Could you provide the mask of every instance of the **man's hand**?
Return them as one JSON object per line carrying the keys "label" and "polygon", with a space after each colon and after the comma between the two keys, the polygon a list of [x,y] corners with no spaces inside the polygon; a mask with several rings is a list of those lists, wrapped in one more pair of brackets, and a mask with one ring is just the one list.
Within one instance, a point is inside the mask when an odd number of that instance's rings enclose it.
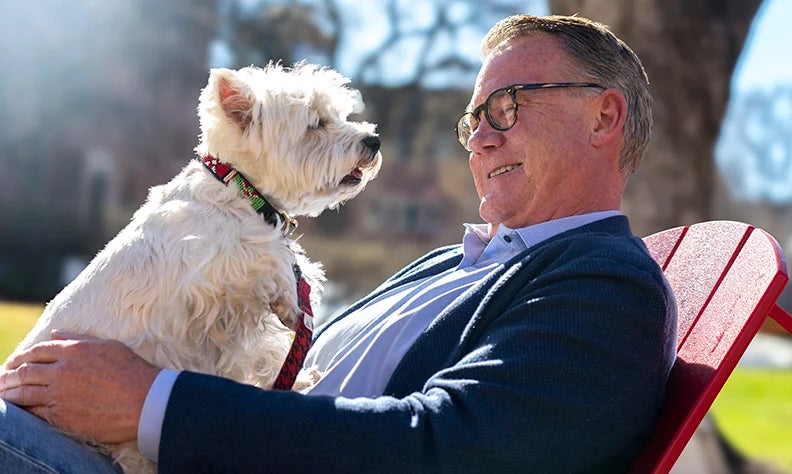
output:
{"label": "man's hand", "polygon": [[0,398],[22,407],[58,427],[99,442],[117,443],[136,439],[139,418],[147,393],[159,370],[135,354],[121,342],[52,331],[53,340],[39,343],[23,352],[13,355],[0,370]]}

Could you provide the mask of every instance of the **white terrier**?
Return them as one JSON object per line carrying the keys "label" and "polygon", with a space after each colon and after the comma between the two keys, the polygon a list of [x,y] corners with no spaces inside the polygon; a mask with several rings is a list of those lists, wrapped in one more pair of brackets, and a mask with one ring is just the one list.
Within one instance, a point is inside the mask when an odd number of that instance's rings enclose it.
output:
{"label": "white terrier", "polygon": [[[320,264],[309,262],[299,245],[287,236],[295,215],[315,216],[357,195],[379,170],[381,158],[374,124],[347,121],[347,116],[361,108],[360,93],[348,87],[348,79],[330,69],[300,63],[292,69],[271,64],[264,68],[213,69],[200,98],[201,141],[195,150],[203,160],[194,160],[167,184],[151,188],[147,201],[133,216],[129,225],[107,244],[82,273],[49,303],[35,326],[18,347],[18,351],[49,338],[52,328],[120,340],[155,366],[213,374],[266,388],[271,387],[288,351],[292,334],[283,327],[296,329],[300,314],[295,267],[318,291],[324,278]],[[108,447],[114,458],[127,472],[153,471],[156,467],[141,456],[134,443]]]}

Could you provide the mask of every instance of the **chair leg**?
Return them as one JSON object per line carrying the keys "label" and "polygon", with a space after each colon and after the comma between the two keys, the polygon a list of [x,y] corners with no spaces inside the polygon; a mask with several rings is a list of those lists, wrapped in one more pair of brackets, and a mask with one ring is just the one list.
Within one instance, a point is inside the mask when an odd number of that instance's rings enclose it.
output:
{"label": "chair leg", "polygon": [[792,334],[792,315],[776,304],[770,309],[769,316],[773,318],[774,320],[791,334]]}

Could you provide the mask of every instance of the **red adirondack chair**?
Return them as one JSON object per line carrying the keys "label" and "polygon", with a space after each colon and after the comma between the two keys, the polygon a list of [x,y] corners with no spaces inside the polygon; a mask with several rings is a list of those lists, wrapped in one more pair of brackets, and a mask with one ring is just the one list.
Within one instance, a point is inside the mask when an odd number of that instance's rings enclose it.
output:
{"label": "red adirondack chair", "polygon": [[773,237],[764,231],[744,223],[725,221],[713,221],[663,231],[644,239],[654,259],[661,265],[676,295],[678,306],[678,355],[669,379],[666,402],[652,437],[630,470],[634,473],[665,473],[669,472],[765,319],[771,317],[792,334],[792,316],[775,303],[788,279],[783,251]]}

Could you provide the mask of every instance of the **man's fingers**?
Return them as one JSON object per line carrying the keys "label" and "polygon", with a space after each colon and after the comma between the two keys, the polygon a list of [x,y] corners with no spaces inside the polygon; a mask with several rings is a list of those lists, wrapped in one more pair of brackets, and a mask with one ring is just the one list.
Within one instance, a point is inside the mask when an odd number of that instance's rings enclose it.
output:
{"label": "man's fingers", "polygon": [[0,391],[0,398],[6,401],[22,407],[32,407],[39,406],[47,402],[49,398],[47,394],[48,387],[41,385],[26,385]]}
{"label": "man's fingers", "polygon": [[99,442],[111,442],[115,443],[135,440],[141,410],[150,387],[160,370],[138,356],[120,341],[79,337],[75,339],[43,341],[20,354],[14,356],[9,370],[0,370],[0,396],[61,428],[71,432],[83,433]]}
{"label": "man's fingers", "polygon": [[0,371],[0,390],[4,391],[13,388],[24,385],[47,385],[51,382],[54,375],[52,364],[35,364],[25,363],[11,370]]}
{"label": "man's fingers", "polygon": [[62,350],[68,345],[84,340],[100,340],[94,337],[57,330],[53,330],[50,334],[52,339],[48,341],[42,341],[24,351],[18,352],[11,355],[5,363],[3,367],[6,369],[13,369],[24,363],[52,363],[58,360]]}
{"label": "man's fingers", "polygon": [[61,341],[44,341],[35,345],[24,351],[12,354],[6,362],[5,367],[6,370],[14,369],[25,363],[38,363],[43,364],[56,362],[59,358],[64,345]]}
{"label": "man's fingers", "polygon": [[93,336],[91,336],[64,331],[56,329],[54,329],[50,332],[50,336],[52,340],[84,340],[93,339],[97,340],[100,339]]}

